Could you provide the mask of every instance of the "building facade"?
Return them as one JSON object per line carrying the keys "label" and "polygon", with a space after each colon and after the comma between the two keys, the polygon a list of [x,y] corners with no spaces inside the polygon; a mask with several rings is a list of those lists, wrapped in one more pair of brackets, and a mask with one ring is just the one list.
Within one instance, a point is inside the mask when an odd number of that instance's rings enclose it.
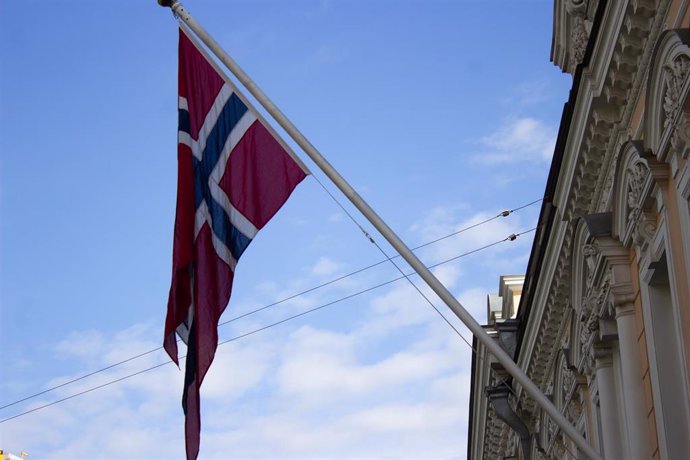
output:
{"label": "building facade", "polygon": [[[488,330],[571,422],[606,459],[690,459],[690,159],[690,0],[555,0],[551,60],[573,76],[573,86],[563,114],[534,243],[515,313],[507,313],[516,303],[504,295],[489,298],[489,310],[503,312],[500,318],[489,319]],[[582,458],[576,447],[486,352],[479,344],[473,360],[468,458]]]}

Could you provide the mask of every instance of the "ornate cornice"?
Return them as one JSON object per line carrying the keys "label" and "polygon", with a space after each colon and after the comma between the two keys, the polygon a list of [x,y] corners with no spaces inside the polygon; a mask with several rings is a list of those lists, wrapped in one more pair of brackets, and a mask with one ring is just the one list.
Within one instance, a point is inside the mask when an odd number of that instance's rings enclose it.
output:
{"label": "ornate cornice", "polygon": [[604,207],[600,202],[605,200],[612,185],[612,167],[615,155],[622,141],[628,136],[628,126],[645,82],[646,74],[644,70],[648,67],[656,39],[662,29],[665,12],[670,2],[666,0],[657,3],[652,0],[641,0],[628,2],[611,57],[608,63],[600,93],[591,93],[591,102],[589,106],[581,105],[581,110],[586,108],[588,112],[584,118],[583,135],[579,145],[569,146],[578,153],[570,156],[576,159],[566,201],[564,215],[567,220],[591,212],[601,211]]}
{"label": "ornate cornice", "polygon": [[[527,374],[540,388],[545,388],[551,367],[557,355],[559,341],[563,334],[565,325],[563,319],[571,309],[570,304],[570,278],[573,228],[569,223],[566,227],[563,238],[563,243],[558,251],[557,262],[550,285],[550,289],[540,319],[534,318],[538,325],[535,329],[537,336],[527,366]],[[532,400],[521,393],[520,406],[529,413],[535,414],[536,406]]]}
{"label": "ornate cornice", "polygon": [[564,72],[574,74],[576,68],[584,59],[592,27],[592,22],[597,9],[598,1],[590,0],[556,0],[554,7],[554,18],[551,55],[551,61]]}
{"label": "ornate cornice", "polygon": [[492,405],[489,404],[487,412],[483,451],[483,458],[500,458],[504,457],[507,450],[510,437],[513,432],[504,421],[501,420],[495,412]]}

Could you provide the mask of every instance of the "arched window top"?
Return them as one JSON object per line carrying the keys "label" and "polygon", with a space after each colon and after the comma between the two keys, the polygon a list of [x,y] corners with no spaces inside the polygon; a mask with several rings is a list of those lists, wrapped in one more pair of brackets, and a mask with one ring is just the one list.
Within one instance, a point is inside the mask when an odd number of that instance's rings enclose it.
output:
{"label": "arched window top", "polygon": [[584,220],[580,219],[575,230],[572,259],[573,267],[572,266],[571,303],[578,316],[582,309],[588,278],[594,269],[588,261],[590,242],[590,233]]}
{"label": "arched window top", "polygon": [[619,239],[625,247],[630,247],[631,243],[640,243],[632,240],[638,239],[640,214],[645,206],[645,201],[649,195],[649,191],[653,184],[654,177],[651,173],[650,165],[658,172],[657,163],[650,154],[645,152],[641,141],[631,141],[624,143],[618,156],[614,180],[613,225],[613,235]]}
{"label": "arched window top", "polygon": [[657,43],[653,56],[647,83],[644,141],[645,148],[652,151],[661,162],[665,159],[673,127],[681,113],[686,100],[690,87],[690,29],[676,29],[665,31]]}
{"label": "arched window top", "polygon": [[566,383],[564,379],[565,357],[563,353],[559,353],[555,365],[554,387],[553,396],[554,404],[561,412],[564,406],[566,395]]}

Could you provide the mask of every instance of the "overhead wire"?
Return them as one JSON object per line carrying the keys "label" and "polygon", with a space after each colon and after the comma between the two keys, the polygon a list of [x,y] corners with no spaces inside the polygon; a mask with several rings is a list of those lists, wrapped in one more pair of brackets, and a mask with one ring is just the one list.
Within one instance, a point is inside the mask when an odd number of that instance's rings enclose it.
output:
{"label": "overhead wire", "polygon": [[[403,275],[337,299],[288,317],[270,324],[219,342],[219,346],[241,339],[317,311],[398,281],[414,275],[414,273],[403,274]],[[172,361],[167,361],[124,376],[65,397],[0,420],[0,424],[46,408],[122,381],[172,363]],[[519,236],[535,231],[536,227],[521,232],[512,234],[505,238],[428,266],[429,270],[437,267],[508,241],[514,241]],[[32,396],[3,406],[4,408],[32,398]],[[86,375],[90,376],[116,366],[115,364],[103,369]],[[140,357],[158,350],[159,348],[145,352],[136,357]],[[74,383],[87,377],[83,376],[70,382]],[[64,383],[52,389],[61,388],[69,383]],[[127,362],[137,358],[133,357],[122,362]],[[50,390],[45,390],[39,394],[44,394]],[[477,350],[470,346],[475,354]]]}
{"label": "overhead wire", "polygon": [[[385,258],[408,282],[427,303],[454,332],[469,346],[472,351],[476,354],[476,350],[472,345],[460,332],[453,324],[410,278],[402,269],[373,238],[356,219],[319,179],[317,176],[312,176],[325,192],[359,229],[364,235],[377,249]],[[476,226],[489,222],[500,217],[506,217],[513,212],[509,210],[505,210],[493,217],[485,220],[475,225]],[[524,205],[526,207],[539,201],[539,198],[531,203]],[[513,240],[518,236],[512,235],[507,238]],[[401,257],[399,254],[394,257]]]}
{"label": "overhead wire", "polygon": [[[219,323],[219,327],[260,312],[306,294],[317,290],[383,264],[393,259],[401,256],[397,255],[366,266],[289,296],[256,309],[252,310]],[[14,401],[0,406],[0,410],[10,407],[95,375],[134,360],[162,349],[164,347],[157,347],[131,357],[51,387]],[[448,234],[421,244],[412,248],[413,251],[423,248],[486,224],[500,217],[505,217],[542,201],[540,198],[512,209],[504,210],[493,216],[476,223],[466,226]],[[349,216],[352,215],[336,200],[339,207]],[[332,194],[317,180],[317,181],[335,201]],[[352,218],[356,225],[367,235],[363,228]],[[483,250],[491,245],[477,249]]]}
{"label": "overhead wire", "polygon": [[[401,257],[400,255],[389,257],[384,253],[385,259],[353,271],[346,274],[277,301],[267,305],[232,318],[218,324],[221,326],[259,312],[308,293],[322,288],[370,269],[386,263],[393,259]],[[448,234],[411,248],[414,251],[431,245],[488,223],[500,217],[506,217],[517,211],[533,205],[538,202],[544,200],[540,198],[531,202],[513,209],[503,211],[491,217],[471,225],[467,226]],[[336,202],[353,221],[368,239],[373,243],[373,239],[342,205],[336,199]],[[325,190],[335,201],[335,199],[326,188]],[[325,188],[321,183],[317,180],[321,186]]]}

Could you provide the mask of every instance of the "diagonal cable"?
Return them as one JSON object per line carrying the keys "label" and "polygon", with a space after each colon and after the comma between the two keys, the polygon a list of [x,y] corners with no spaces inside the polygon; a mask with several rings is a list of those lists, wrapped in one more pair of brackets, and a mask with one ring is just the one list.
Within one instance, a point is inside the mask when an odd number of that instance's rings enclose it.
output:
{"label": "diagonal cable", "polygon": [[[378,284],[313,308],[243,334],[219,342],[218,346],[241,339],[325,308],[393,283],[417,274],[412,272]],[[0,420],[0,424],[57,404],[91,392],[172,363],[172,361],[167,361],[151,367],[124,376],[57,400]],[[508,241],[514,241],[518,236],[533,232],[535,228],[511,235],[505,238],[434,264],[429,266],[429,269],[437,267]],[[89,376],[116,366],[112,365],[101,370],[90,373]],[[31,398],[31,397],[3,406],[8,407]],[[73,383],[86,377],[82,376],[71,381]],[[476,354],[476,349],[470,345],[471,350]],[[139,355],[141,356],[157,350],[156,349]],[[69,383],[65,383],[54,388],[55,389],[66,385]],[[134,357],[125,361],[131,361]],[[43,394],[50,390],[39,393]]]}
{"label": "diagonal cable", "polygon": [[[273,307],[293,299],[335,283],[383,264],[392,259],[400,257],[398,254],[390,258],[385,259],[361,268],[313,287],[307,289],[274,302],[219,323],[219,327]],[[75,378],[12,402],[4,405],[0,406],[0,410],[4,409],[79,381],[121,365],[160,350],[163,347],[157,347],[118,362]],[[538,199],[510,210],[505,210],[492,217],[486,219],[430,241],[424,243],[412,248],[413,251],[423,248],[462,233],[490,222],[500,217],[506,217],[513,213],[533,205],[538,202],[542,201],[542,199]],[[341,208],[366,235],[368,235],[340,203],[336,201]],[[319,183],[334,200],[336,199],[319,181]]]}

